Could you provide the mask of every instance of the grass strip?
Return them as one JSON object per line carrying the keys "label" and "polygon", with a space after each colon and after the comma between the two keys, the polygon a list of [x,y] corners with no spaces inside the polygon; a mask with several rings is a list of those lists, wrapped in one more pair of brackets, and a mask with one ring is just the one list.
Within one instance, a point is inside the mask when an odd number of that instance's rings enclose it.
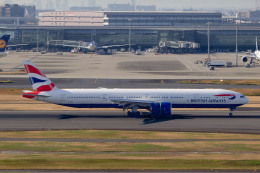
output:
{"label": "grass strip", "polygon": [[246,96],[260,96],[260,89],[232,89],[230,90],[235,91],[245,95]]}
{"label": "grass strip", "polygon": [[103,130],[69,130],[65,131],[64,129],[59,131],[0,131],[0,138],[39,138],[62,139],[260,139],[260,134],[240,134],[218,133],[210,133],[188,132],[167,132],[145,131],[137,131]]}
{"label": "grass strip", "polygon": [[0,151],[10,151],[33,152],[260,152],[260,141],[241,141],[223,142],[219,141],[215,142],[210,141],[196,142],[146,142],[140,143],[120,142],[104,142],[100,143],[94,142],[89,143],[79,142],[35,142],[28,141],[24,142],[0,142]]}
{"label": "grass strip", "polygon": [[199,159],[195,160],[191,159],[95,159],[80,157],[73,157],[69,155],[52,155],[52,157],[47,155],[22,155],[16,156],[8,155],[8,157],[0,158],[0,169],[78,169],[140,169],[252,169],[260,169],[260,160],[219,160]]}

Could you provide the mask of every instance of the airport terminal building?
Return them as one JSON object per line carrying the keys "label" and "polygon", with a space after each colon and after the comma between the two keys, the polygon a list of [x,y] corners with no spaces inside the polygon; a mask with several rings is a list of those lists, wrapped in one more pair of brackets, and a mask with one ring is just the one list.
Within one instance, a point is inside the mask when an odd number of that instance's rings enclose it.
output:
{"label": "airport terminal building", "polygon": [[[11,26],[6,27],[4,23],[0,24],[0,34],[11,34],[10,44],[15,43],[28,44],[28,48],[36,47],[38,34],[38,41],[40,46],[48,46],[49,40],[66,40],[83,41],[87,42],[94,41],[101,45],[113,45],[128,44],[130,38],[134,48],[147,48],[157,46],[160,41],[187,41],[199,43],[201,51],[206,51],[208,44],[207,34],[208,32],[208,27],[207,23],[210,22],[210,39],[211,49],[218,51],[235,51],[236,29],[234,20],[231,22],[224,19],[222,13],[192,12],[104,12],[62,11],[54,11],[41,13],[38,18],[38,23],[17,24],[15,23]],[[255,38],[257,35],[260,39],[260,23],[240,23],[238,27],[238,42],[240,50],[255,49]]]}
{"label": "airport terminal building", "polygon": [[208,22],[215,23],[222,23],[222,13],[206,12],[100,12],[78,11],[53,11],[51,12],[46,12],[40,13],[38,18],[40,26],[130,26],[186,26],[194,24],[204,24]]}

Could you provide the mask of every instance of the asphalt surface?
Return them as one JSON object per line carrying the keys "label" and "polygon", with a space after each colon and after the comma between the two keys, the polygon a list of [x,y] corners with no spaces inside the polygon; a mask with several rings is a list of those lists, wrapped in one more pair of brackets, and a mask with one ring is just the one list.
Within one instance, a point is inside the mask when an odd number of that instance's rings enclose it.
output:
{"label": "asphalt surface", "polygon": [[[85,78],[87,79],[77,78],[53,78],[51,79],[54,84],[60,88],[96,88],[100,87],[111,88],[191,88],[195,89],[214,88],[230,89],[237,88],[260,89],[260,86],[254,85],[227,85],[205,84],[180,84],[177,82],[181,80],[169,79],[91,79]],[[0,88],[19,88],[17,89],[26,88],[31,88],[31,85],[29,80],[28,77],[24,78],[12,78],[0,77],[0,81],[6,81],[10,80],[14,83],[0,83]]]}
{"label": "asphalt surface", "polygon": [[181,111],[173,112],[175,118],[159,120],[147,118],[127,118],[125,112],[117,111],[0,111],[0,130],[52,130],[75,129],[86,129],[109,130],[144,130],[167,131],[182,131],[205,132],[219,132],[242,133],[260,133],[260,115],[259,111],[240,111],[234,112],[235,117],[231,118],[228,117],[228,111]]}
{"label": "asphalt surface", "polygon": [[[98,79],[220,79],[260,79],[259,70],[260,66],[259,62],[250,68],[246,68],[243,62],[239,61],[238,67],[228,68],[215,68],[215,70],[211,70],[202,64],[196,64],[193,62],[203,62],[209,56],[206,54],[164,54],[156,55],[149,53],[143,52],[143,55],[137,56],[128,52],[118,52],[115,54],[106,56],[93,54],[74,54],[65,52],[63,56],[59,56],[55,53],[42,54],[33,52],[9,52],[9,56],[1,58],[0,63],[0,67],[5,73],[0,74],[1,77],[21,77],[25,78],[27,74],[15,73],[25,69],[24,68],[21,60],[30,59],[50,78],[79,78],[83,79],[87,78]],[[228,53],[214,53],[212,56],[212,60],[221,60],[235,64],[236,56]]]}

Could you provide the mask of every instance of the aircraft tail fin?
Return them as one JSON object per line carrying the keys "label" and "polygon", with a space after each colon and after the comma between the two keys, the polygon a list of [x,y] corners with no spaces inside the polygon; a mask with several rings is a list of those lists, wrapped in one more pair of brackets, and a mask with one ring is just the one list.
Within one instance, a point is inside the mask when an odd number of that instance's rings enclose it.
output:
{"label": "aircraft tail fin", "polygon": [[23,63],[30,80],[31,83],[34,91],[37,92],[47,91],[51,91],[57,88],[47,76],[45,76],[45,74],[40,71],[40,69],[29,60],[23,60]]}
{"label": "aircraft tail fin", "polygon": [[0,40],[0,52],[5,52],[6,48],[7,45],[10,38],[10,35],[5,35],[1,37]]}

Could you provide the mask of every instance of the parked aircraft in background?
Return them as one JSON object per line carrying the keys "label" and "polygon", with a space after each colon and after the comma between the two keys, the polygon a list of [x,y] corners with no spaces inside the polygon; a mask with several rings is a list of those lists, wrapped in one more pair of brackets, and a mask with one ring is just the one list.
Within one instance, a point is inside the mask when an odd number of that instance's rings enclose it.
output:
{"label": "parked aircraft in background", "polygon": [[6,48],[9,40],[10,39],[10,35],[5,35],[1,37],[0,40],[0,58],[4,57],[8,55],[8,52],[6,52]]}
{"label": "parked aircraft in background", "polygon": [[108,51],[108,49],[115,49],[129,46],[129,44],[115,45],[98,45],[95,41],[89,42],[78,41],[64,40],[52,40],[51,39],[50,44],[56,46],[68,47],[73,48],[73,52],[79,52],[77,51],[81,50],[85,52],[94,52],[103,51]]}
{"label": "parked aircraft in background", "polygon": [[236,108],[249,102],[249,100],[242,94],[232,91],[220,89],[107,89],[103,88],[97,89],[60,89],[53,84],[30,60],[24,60],[23,62],[33,88],[33,91],[23,91],[23,97],[56,104],[70,107],[81,108],[120,108],[124,110],[131,109],[128,113],[129,116],[140,116],[138,109],[146,109],[150,111],[152,116],[159,118],[164,118],[172,116],[172,108],[229,108],[230,112],[229,116],[233,116],[232,111],[236,109]]}
{"label": "parked aircraft in background", "polygon": [[95,51],[97,47],[95,42],[93,41],[91,42],[90,42],[88,46],[86,48],[91,51]]}
{"label": "parked aircraft in background", "polygon": [[252,55],[250,56],[243,56],[242,59],[243,62],[246,63],[250,60],[250,64],[252,64],[254,59],[258,61],[260,60],[260,51],[258,49],[258,39],[256,36],[256,49],[254,53],[248,53],[248,52],[246,53]]}

